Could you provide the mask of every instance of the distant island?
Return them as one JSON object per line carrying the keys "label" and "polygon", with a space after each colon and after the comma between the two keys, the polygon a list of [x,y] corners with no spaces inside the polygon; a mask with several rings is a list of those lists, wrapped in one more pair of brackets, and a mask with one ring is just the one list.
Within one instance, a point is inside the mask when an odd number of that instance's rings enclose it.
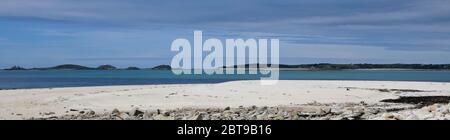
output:
{"label": "distant island", "polygon": [[[280,64],[279,67],[282,70],[347,70],[368,69],[400,69],[423,70],[450,70],[450,64],[338,64],[322,63],[317,64],[304,64],[294,65]],[[58,66],[43,68],[29,68],[29,69],[18,66],[14,66],[10,68],[4,69],[3,70],[13,71],[26,70],[170,70],[172,69],[170,65],[160,65],[150,68],[142,68],[134,67],[120,68],[110,65],[101,65],[95,68],[80,65],[72,64],[63,64]],[[239,65],[246,68],[264,68],[257,64],[248,64],[244,65]],[[236,68],[240,66],[235,65],[233,66],[224,66],[220,68]],[[268,64],[269,68],[272,64]]]}
{"label": "distant island", "polygon": [[[4,69],[3,70],[11,71],[30,70],[143,70],[140,68],[131,66],[126,68],[120,69],[122,68],[118,68],[112,65],[101,65],[95,68],[93,67],[89,67],[80,65],[72,64],[62,64],[64,65],[53,66],[55,67],[37,68],[25,68],[18,66],[14,66],[10,68]],[[171,69],[169,65],[161,65],[151,68],[145,68],[143,69],[156,70],[169,70]]]}
{"label": "distant island", "polygon": [[[403,69],[424,70],[450,70],[450,64],[336,64],[324,63],[321,63],[317,64],[303,64],[295,65],[279,64],[279,68],[283,70],[341,70],[362,69]],[[243,65],[225,66],[221,68],[235,68],[239,67],[252,68],[265,68],[260,66],[259,64],[245,64],[247,65]],[[272,64],[268,64],[269,68]]]}
{"label": "distant island", "polygon": [[154,70],[171,70],[171,66],[167,65],[160,65],[155,67],[151,68]]}

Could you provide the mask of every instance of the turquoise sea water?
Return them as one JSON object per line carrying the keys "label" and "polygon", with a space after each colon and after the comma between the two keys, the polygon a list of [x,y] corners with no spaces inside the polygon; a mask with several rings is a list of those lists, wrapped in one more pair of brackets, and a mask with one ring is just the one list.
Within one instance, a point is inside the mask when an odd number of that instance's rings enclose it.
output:
{"label": "turquoise sea water", "polygon": [[[67,87],[86,86],[122,85],[160,84],[172,84],[195,83],[214,83],[237,80],[258,80],[261,75],[181,75],[174,75],[171,71],[155,70],[121,70],[109,71],[87,70],[83,71],[69,70],[52,70],[50,71],[0,71],[0,89],[31,88]],[[403,81],[422,81],[445,82],[450,82],[450,71],[413,71],[385,70],[344,70],[340,71],[280,71],[280,80],[370,80]]]}

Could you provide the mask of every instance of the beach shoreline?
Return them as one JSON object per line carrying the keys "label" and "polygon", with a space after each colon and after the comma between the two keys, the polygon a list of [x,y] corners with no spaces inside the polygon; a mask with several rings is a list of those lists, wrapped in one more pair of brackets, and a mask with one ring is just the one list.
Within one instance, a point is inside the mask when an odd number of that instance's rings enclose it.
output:
{"label": "beach shoreline", "polygon": [[60,118],[64,116],[75,116],[93,111],[97,114],[111,113],[114,109],[127,112],[138,109],[144,112],[151,112],[167,110],[173,112],[187,110],[198,110],[211,109],[220,110],[225,108],[250,110],[265,107],[269,109],[284,107],[303,108],[308,105],[324,107],[349,105],[353,108],[361,105],[369,107],[374,106],[399,106],[414,109],[410,104],[386,103],[379,101],[390,99],[397,99],[401,97],[442,96],[450,96],[450,83],[444,82],[412,82],[390,81],[372,81],[312,80],[280,80],[277,85],[269,86],[263,86],[257,81],[234,81],[215,84],[184,84],[150,85],[116,86],[82,87],[27,89],[0,90],[0,119]]}

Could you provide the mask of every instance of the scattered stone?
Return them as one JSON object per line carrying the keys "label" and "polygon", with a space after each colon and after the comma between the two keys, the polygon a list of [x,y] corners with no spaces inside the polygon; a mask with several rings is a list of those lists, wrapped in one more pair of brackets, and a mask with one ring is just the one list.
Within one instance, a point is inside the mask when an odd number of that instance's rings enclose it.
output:
{"label": "scattered stone", "polygon": [[170,112],[168,111],[166,111],[162,113],[162,115],[168,117],[166,116],[170,116]]}
{"label": "scattered stone", "polygon": [[113,115],[119,115],[120,113],[120,111],[116,108],[117,109],[112,109],[114,110],[110,113]]}
{"label": "scattered stone", "polygon": [[270,107],[264,106],[260,107],[256,106],[248,106],[250,107],[240,106],[237,108],[225,107],[227,108],[186,108],[166,110],[142,110],[135,107],[128,111],[124,112],[115,109],[109,112],[105,110],[105,112],[101,113],[86,109],[77,114],[66,114],[62,116],[48,116],[56,113],[52,112],[43,113],[45,118],[32,118],[35,119],[57,119],[70,120],[74,119],[81,120],[143,120],[141,119],[150,120],[361,120],[371,119],[394,120],[450,120],[450,104],[443,104],[439,103],[419,108],[416,105],[393,103],[380,103],[374,104],[362,103],[338,103],[324,104],[315,102],[303,105],[279,106],[274,106]]}
{"label": "scattered stone", "polygon": [[120,120],[129,120],[131,117],[126,113],[120,113],[118,117]]}
{"label": "scattered stone", "polygon": [[138,116],[144,114],[144,112],[139,110],[138,108],[134,108],[130,111],[130,115],[133,116]]}
{"label": "scattered stone", "polygon": [[55,114],[55,112],[45,112],[44,115],[51,115]]}
{"label": "scattered stone", "polygon": [[85,113],[85,114],[90,116],[95,115],[95,112],[91,110],[90,110]]}

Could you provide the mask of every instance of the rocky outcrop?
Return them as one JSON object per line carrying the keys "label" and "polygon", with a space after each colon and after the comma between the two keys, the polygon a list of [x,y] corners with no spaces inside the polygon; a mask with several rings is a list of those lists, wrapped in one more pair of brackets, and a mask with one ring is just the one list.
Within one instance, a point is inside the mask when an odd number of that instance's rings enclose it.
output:
{"label": "rocky outcrop", "polygon": [[77,119],[108,120],[418,120],[450,120],[450,104],[436,104],[417,109],[416,107],[412,105],[383,103],[377,104],[367,104],[362,102],[357,104],[353,103],[333,104],[321,104],[315,103],[303,105],[270,107],[263,106],[259,107],[255,106],[231,108],[230,107],[222,108],[187,108],[168,110],[142,110],[138,108],[134,108],[129,111],[119,111],[117,108],[109,112],[99,113],[101,114],[91,111],[81,111],[77,114],[69,114],[62,116],[42,118],[33,118],[36,119],[53,119],[70,120]]}

